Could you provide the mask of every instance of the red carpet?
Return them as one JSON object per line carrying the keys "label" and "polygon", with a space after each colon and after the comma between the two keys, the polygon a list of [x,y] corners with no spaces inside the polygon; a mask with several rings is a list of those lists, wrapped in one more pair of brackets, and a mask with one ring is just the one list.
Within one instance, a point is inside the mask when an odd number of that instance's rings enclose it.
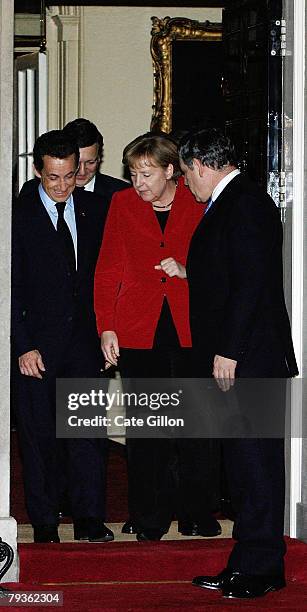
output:
{"label": "red carpet", "polygon": [[[201,574],[214,574],[220,571],[226,562],[232,544],[231,540],[188,540],[174,542],[168,541],[149,544],[136,542],[101,544],[72,544],[44,545],[24,544],[19,546],[21,574],[19,584],[10,585],[14,591],[20,590],[33,591],[59,590],[63,592],[64,605],[58,609],[66,611],[94,612],[102,610],[108,612],[131,612],[146,611],[189,612],[249,610],[258,610],[268,612],[280,610],[284,612],[307,611],[307,546],[295,540],[288,540],[288,550],[286,562],[288,587],[258,600],[243,601],[223,600],[220,593],[191,586],[193,576]],[[127,517],[127,485],[124,447],[111,442],[108,475],[108,501],[107,520],[111,522],[121,522]],[[16,434],[12,436],[12,481],[11,514],[21,523],[29,523],[24,504],[21,466],[16,441]],[[35,610],[44,610],[47,608],[35,605]],[[14,611],[24,610],[24,607],[14,607]]]}
{"label": "red carpet", "polygon": [[[145,610],[149,611],[166,610],[170,612],[178,610],[191,612],[211,610],[247,610],[251,609],[265,611],[280,610],[290,612],[307,610],[307,546],[299,541],[288,539],[288,550],[286,562],[288,587],[276,593],[270,594],[263,599],[244,602],[222,599],[220,593],[197,588],[191,585],[192,577],[201,573],[215,574],[223,567],[232,545],[231,540],[205,540],[166,542],[160,542],[151,544],[132,542],[101,545],[79,544],[43,545],[24,544],[19,547],[21,568],[20,585],[10,585],[17,590],[41,590],[58,589],[64,593],[64,610],[75,610],[92,612],[100,610],[122,612]],[[39,611],[45,608],[35,606]]]}

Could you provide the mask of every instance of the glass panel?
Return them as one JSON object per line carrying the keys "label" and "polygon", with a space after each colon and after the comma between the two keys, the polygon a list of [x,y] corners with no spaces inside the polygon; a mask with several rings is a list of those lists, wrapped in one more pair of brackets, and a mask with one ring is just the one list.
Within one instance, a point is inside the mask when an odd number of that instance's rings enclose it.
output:
{"label": "glass panel", "polygon": [[27,161],[26,157],[19,157],[18,164],[18,183],[19,191],[24,183],[27,179]]}
{"label": "glass panel", "polygon": [[35,73],[34,69],[29,69],[29,67],[26,71],[27,77],[27,153],[32,152],[34,146],[35,140]]}
{"label": "glass panel", "polygon": [[27,142],[26,135],[26,71],[18,71],[18,151],[19,155],[24,154],[26,151]]}

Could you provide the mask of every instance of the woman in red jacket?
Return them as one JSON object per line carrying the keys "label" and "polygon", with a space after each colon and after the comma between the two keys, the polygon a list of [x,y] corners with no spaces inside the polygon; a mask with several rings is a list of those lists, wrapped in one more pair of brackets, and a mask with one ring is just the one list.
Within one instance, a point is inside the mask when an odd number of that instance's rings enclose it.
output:
{"label": "woman in red jacket", "polygon": [[[101,337],[101,344],[107,367],[119,365],[122,376],[131,378],[191,377],[191,340],[189,324],[189,299],[185,268],[190,239],[204,212],[204,206],[197,203],[181,179],[177,146],[171,138],[163,134],[147,133],[135,139],[124,149],[123,162],[129,168],[133,187],[114,194],[108,216],[95,276],[95,306],[98,330]],[[135,439],[127,438],[127,444],[130,520],[122,527],[125,533],[137,533],[138,540],[158,540],[167,532],[174,510],[172,473],[176,457],[176,474],[180,500],[177,515],[179,519],[179,531],[185,535],[215,536],[220,533],[220,525],[211,515],[210,485],[210,446],[203,440]]]}

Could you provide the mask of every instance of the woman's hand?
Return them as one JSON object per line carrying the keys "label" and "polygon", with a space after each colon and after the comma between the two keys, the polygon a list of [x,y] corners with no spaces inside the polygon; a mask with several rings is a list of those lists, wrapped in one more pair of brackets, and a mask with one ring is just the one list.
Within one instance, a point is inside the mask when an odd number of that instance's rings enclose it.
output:
{"label": "woman's hand", "polygon": [[101,337],[101,348],[106,361],[111,364],[116,366],[118,361],[119,353],[119,348],[117,334],[113,331],[103,331]]}
{"label": "woman's hand", "polygon": [[161,261],[159,265],[153,266],[157,270],[161,270],[171,277],[177,276],[178,278],[185,279],[186,277],[186,268],[181,263],[177,262],[174,258],[170,257]]}

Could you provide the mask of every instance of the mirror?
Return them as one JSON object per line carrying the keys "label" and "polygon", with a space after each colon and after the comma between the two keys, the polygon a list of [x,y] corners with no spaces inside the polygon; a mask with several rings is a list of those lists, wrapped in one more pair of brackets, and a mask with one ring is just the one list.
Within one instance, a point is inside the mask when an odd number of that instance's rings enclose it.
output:
{"label": "mirror", "polygon": [[151,53],[153,61],[154,81],[154,100],[151,130],[161,130],[167,132],[178,132],[201,124],[209,119],[215,122],[223,122],[222,97],[222,23],[201,22],[184,18],[164,18],[152,17],[151,46]]}

